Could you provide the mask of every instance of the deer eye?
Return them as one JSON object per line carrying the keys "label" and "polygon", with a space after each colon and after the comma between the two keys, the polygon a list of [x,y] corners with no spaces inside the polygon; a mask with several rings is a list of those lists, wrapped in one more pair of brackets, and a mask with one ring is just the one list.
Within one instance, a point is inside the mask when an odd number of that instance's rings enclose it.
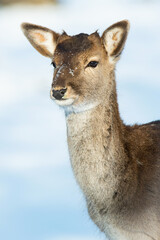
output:
{"label": "deer eye", "polygon": [[52,64],[55,69],[56,67],[56,66],[55,62],[50,63]]}
{"label": "deer eye", "polygon": [[94,61],[92,61],[88,63],[87,67],[90,67],[95,68],[98,64],[100,62]]}

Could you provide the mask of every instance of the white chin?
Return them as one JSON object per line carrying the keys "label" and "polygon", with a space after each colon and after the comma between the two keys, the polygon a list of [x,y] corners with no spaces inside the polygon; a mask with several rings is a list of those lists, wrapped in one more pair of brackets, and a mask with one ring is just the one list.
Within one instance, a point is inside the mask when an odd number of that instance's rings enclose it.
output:
{"label": "white chin", "polygon": [[68,106],[72,104],[73,104],[74,100],[75,99],[70,98],[72,99],[60,100],[55,100],[56,104],[60,105],[61,106]]}

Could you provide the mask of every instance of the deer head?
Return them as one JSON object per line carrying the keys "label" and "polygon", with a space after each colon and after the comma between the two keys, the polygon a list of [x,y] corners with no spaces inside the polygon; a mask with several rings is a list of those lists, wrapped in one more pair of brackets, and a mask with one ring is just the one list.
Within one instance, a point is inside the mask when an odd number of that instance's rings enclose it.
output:
{"label": "deer head", "polygon": [[35,49],[45,56],[51,58],[54,69],[53,79],[51,91],[51,97],[58,105],[71,108],[77,111],[79,111],[90,108],[94,105],[96,105],[105,100],[104,97],[109,90],[109,85],[111,85],[111,74],[113,74],[116,62],[119,58],[124,46],[127,36],[129,28],[129,22],[125,20],[114,24],[105,30],[101,37],[97,32],[90,34],[92,35],[85,34],[81,34],[73,36],[70,36],[65,33],[59,34],[49,29],[39,26],[27,23],[21,24],[23,32]]}

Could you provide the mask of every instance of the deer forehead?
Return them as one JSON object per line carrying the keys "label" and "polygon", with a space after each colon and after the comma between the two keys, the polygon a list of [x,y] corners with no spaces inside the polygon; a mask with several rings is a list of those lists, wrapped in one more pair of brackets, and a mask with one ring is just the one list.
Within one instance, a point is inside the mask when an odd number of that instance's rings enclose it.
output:
{"label": "deer forehead", "polygon": [[62,35],[62,38],[61,36],[57,44],[53,59],[62,64],[68,64],[75,65],[80,61],[84,61],[88,58],[93,55],[93,56],[100,52],[101,51],[97,51],[97,47],[101,47],[101,40],[98,34],[99,33],[95,33],[90,35],[82,33],[71,37],[70,36],[66,36],[65,39]]}

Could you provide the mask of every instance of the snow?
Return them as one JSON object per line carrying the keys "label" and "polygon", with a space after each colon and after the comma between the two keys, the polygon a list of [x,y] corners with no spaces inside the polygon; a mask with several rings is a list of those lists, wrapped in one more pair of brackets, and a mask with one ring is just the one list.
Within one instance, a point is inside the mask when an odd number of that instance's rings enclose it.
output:
{"label": "snow", "polygon": [[74,76],[74,70],[73,69],[69,69],[69,73],[73,76]]}
{"label": "snow", "polygon": [[71,236],[68,237],[66,236],[58,238],[55,239],[55,238],[46,239],[49,240],[76,240],[74,239],[79,240],[95,240],[98,238],[93,238],[82,236],[83,237]]}
{"label": "snow", "polygon": [[0,238],[7,240],[29,240],[59,240],[68,239],[81,240],[100,239],[104,237],[89,219],[83,197],[74,179],[69,160],[66,139],[66,128],[63,110],[54,104],[49,96],[53,72],[53,68],[50,64],[50,60],[37,53],[26,39],[20,29],[20,23],[29,22],[50,28],[59,33],[64,29],[67,33],[73,35],[82,32],[91,33],[98,29],[100,34],[111,24],[122,19],[129,19],[131,23],[131,28],[126,46],[116,70],[118,95],[121,115],[126,123],[141,123],[160,119],[159,105],[160,99],[159,61],[160,51],[159,45],[160,39],[159,21],[160,1],[112,0],[87,1],[83,0],[79,1],[68,0],[58,5],[29,6],[19,5],[0,8],[0,27],[1,31],[0,42],[0,133],[0,140]]}

